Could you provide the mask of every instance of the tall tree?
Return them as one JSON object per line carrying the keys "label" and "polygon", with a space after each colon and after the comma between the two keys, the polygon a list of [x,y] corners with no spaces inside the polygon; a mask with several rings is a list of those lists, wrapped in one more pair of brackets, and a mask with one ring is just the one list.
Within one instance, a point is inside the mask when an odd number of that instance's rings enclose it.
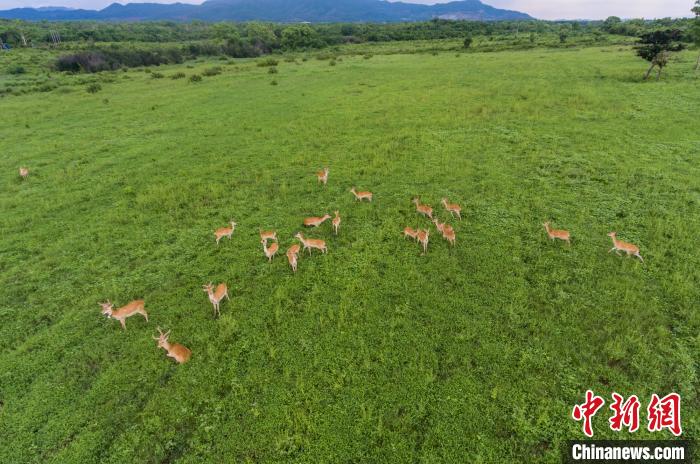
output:
{"label": "tall tree", "polygon": [[646,73],[644,79],[648,78],[655,67],[658,68],[657,77],[657,81],[660,77],[663,69],[668,63],[671,52],[679,51],[683,49],[683,44],[681,43],[682,33],[678,30],[660,30],[646,33],[640,36],[638,44],[636,48],[636,54],[652,64]]}

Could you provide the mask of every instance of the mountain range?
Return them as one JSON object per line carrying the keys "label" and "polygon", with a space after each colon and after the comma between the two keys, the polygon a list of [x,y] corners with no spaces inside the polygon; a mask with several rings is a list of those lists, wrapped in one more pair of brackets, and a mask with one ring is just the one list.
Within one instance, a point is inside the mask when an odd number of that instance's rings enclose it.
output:
{"label": "mountain range", "polygon": [[112,4],[101,10],[70,9],[58,7],[22,8],[0,11],[0,18],[37,21],[44,20],[92,20],[115,21],[155,21],[162,20],[185,21],[193,20],[216,21],[249,21],[253,20],[283,22],[391,22],[428,20],[432,18],[487,21],[504,20],[525,20],[533,18],[524,13],[496,8],[485,4],[478,0],[465,0],[433,5],[426,5],[378,0],[209,0],[199,5],[178,3],[170,4],[142,3]]}

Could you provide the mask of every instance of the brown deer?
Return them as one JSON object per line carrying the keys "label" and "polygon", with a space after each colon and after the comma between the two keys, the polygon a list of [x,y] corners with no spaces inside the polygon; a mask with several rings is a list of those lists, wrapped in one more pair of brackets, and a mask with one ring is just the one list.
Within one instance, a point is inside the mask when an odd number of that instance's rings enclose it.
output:
{"label": "brown deer", "polygon": [[292,268],[293,272],[297,272],[298,258],[298,254],[300,250],[300,246],[297,244],[293,244],[287,251],[286,253],[289,263]]}
{"label": "brown deer", "polygon": [[451,226],[447,225],[446,226],[443,230],[443,238],[449,242],[452,246],[455,246],[456,242],[456,235],[454,230]]}
{"label": "brown deer", "polygon": [[325,167],[322,171],[318,171],[316,174],[318,182],[318,183],[322,183],[326,185],[328,180],[329,168]]}
{"label": "brown deer", "polygon": [[335,235],[338,235],[339,227],[340,227],[341,219],[339,215],[339,211],[334,211],[335,216],[332,221],[332,224],[334,229]]}
{"label": "brown deer", "polygon": [[261,240],[272,240],[277,241],[276,231],[267,231],[259,230]]}
{"label": "brown deer", "polygon": [[617,239],[616,232],[611,232],[607,235],[612,239],[613,243],[613,247],[608,251],[610,252],[615,251],[619,256],[619,252],[622,251],[626,253],[628,257],[634,256],[640,259],[641,262],[644,262],[639,249],[636,245],[626,242]]}
{"label": "brown deer", "polygon": [[277,252],[279,248],[279,246],[277,242],[273,241],[269,248],[267,245],[267,240],[261,240],[261,244],[262,243],[265,256],[268,258],[268,259],[270,263]]}
{"label": "brown deer", "polygon": [[217,229],[214,233],[216,240],[216,244],[218,245],[220,240],[224,237],[228,237],[230,240],[237,224],[232,220],[230,221],[231,227],[225,227]]}
{"label": "brown deer", "polygon": [[460,221],[461,219],[461,207],[457,204],[453,203],[449,203],[447,198],[442,198],[441,202],[447,212],[448,211],[454,217],[455,213]]}
{"label": "brown deer", "polygon": [[327,214],[326,214],[322,217],[313,217],[305,218],[303,221],[303,225],[306,227],[319,227],[322,223],[331,218],[331,216]]}
{"label": "brown deer", "polygon": [[570,239],[570,235],[569,231],[563,230],[552,229],[549,222],[546,222],[543,224],[549,238],[552,240],[558,239],[566,242],[570,246],[571,244]]}
{"label": "brown deer", "polygon": [[22,179],[26,179],[28,177],[29,173],[29,169],[25,167],[20,167],[19,170],[19,174]]}
{"label": "brown deer", "polygon": [[419,230],[418,232],[417,239],[419,243],[423,246],[423,254],[424,256],[427,252],[428,245],[429,241],[429,237],[430,231],[426,229],[424,230]]}
{"label": "brown deer", "polygon": [[418,235],[419,231],[414,229],[410,227],[405,227],[403,231],[404,237],[405,238],[411,237],[412,238],[416,240],[418,240]]}
{"label": "brown deer", "polygon": [[349,191],[355,196],[356,201],[361,201],[366,199],[370,202],[372,202],[373,195],[371,192],[367,191],[357,192],[355,187],[351,187],[353,188]]}
{"label": "brown deer", "polygon": [[301,233],[296,233],[295,238],[299,239],[303,246],[303,250],[309,250],[309,254],[311,255],[314,248],[319,250],[323,253],[327,253],[327,247],[325,241],[317,239],[305,239]]}
{"label": "brown deer", "polygon": [[170,333],[170,329],[167,333],[163,334],[162,330],[158,327],[159,337],[152,337],[153,339],[158,341],[157,347],[167,350],[167,356],[172,358],[180,364],[186,363],[191,358],[191,351],[183,345],[177,343],[171,344],[168,340]]}
{"label": "brown deer", "polygon": [[207,293],[210,301],[212,303],[214,310],[214,317],[220,316],[220,302],[225,298],[230,301],[227,285],[224,282],[218,285],[215,290],[211,281],[209,284],[203,285],[203,291]]}
{"label": "brown deer", "polygon": [[112,318],[119,321],[123,329],[126,330],[125,321],[128,318],[136,314],[142,315],[148,323],[148,315],[144,308],[145,304],[144,300],[135,300],[124,306],[115,310],[113,309],[114,305],[108,300],[104,303],[98,303],[102,308],[102,314],[106,315],[108,318]]}
{"label": "brown deer", "polygon": [[415,202],[417,212],[426,216],[432,220],[433,219],[432,215],[433,211],[432,207],[420,203],[420,201],[418,197],[417,197],[412,200],[414,204]]}

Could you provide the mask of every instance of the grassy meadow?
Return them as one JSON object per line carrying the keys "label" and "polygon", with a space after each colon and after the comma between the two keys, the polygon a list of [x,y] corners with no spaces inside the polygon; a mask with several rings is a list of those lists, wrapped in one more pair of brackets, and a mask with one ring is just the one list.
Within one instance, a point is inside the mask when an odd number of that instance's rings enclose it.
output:
{"label": "grassy meadow", "polygon": [[[590,387],[607,402],[594,420],[595,438],[672,438],[669,432],[646,432],[646,408],[651,394],[681,393],[684,439],[696,439],[700,433],[699,397],[700,209],[700,74],[693,73],[694,51],[677,54],[661,81],[641,82],[647,65],[626,46],[471,53],[343,55],[334,59],[280,58],[275,75],[252,60],[210,60],[89,76],[45,75],[28,65],[27,75],[0,77],[6,87],[38,79],[59,79],[60,87],[0,98],[0,463],[144,463],[257,462],[342,463],[561,462],[565,440],[584,438],[570,411]],[[463,205],[463,221],[448,220],[457,231],[457,246],[451,249],[432,227],[428,254],[402,236],[403,227],[428,227],[410,201],[416,195],[448,219],[438,202],[443,196]],[[295,276],[283,256],[304,218],[339,210],[343,221],[337,238],[328,223],[307,235],[328,241],[328,255],[302,256]],[[611,392],[641,397],[641,431],[613,433],[607,424]],[[100,314],[99,302],[109,298],[118,306],[144,297],[151,322],[137,316],[127,320],[127,331]],[[193,353],[189,363],[177,366],[153,340],[157,326],[172,331],[171,341],[185,344]],[[231,297],[216,320],[201,285],[227,281]],[[609,254],[611,231],[640,246],[645,263]],[[257,236],[259,228],[277,230],[282,253],[269,265]],[[572,247],[548,241],[541,225],[547,220],[572,232]],[[215,245],[213,231],[233,218],[239,225],[232,238]],[[349,188],[373,191],[374,203],[355,203]],[[314,172],[329,165],[329,185],[318,187]],[[3,66],[37,57],[3,54]],[[189,77],[215,67],[222,72],[191,83]],[[26,182],[16,172],[24,164],[32,170]],[[91,81],[102,86],[95,94],[85,91]]]}

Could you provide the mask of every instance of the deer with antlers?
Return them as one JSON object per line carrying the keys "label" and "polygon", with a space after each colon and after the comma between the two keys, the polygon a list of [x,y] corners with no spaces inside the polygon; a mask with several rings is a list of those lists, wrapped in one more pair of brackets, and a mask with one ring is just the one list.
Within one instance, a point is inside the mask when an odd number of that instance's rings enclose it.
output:
{"label": "deer with antlers", "polygon": [[327,184],[329,172],[329,168],[325,167],[322,171],[318,171],[316,174],[318,182],[318,183],[322,183],[325,186]]}
{"label": "deer with antlers", "polygon": [[145,309],[145,304],[144,300],[135,300],[124,306],[115,310],[113,304],[108,300],[104,303],[98,303],[102,308],[102,314],[106,315],[108,318],[112,318],[119,321],[123,329],[126,330],[125,323],[126,319],[136,314],[142,315],[148,323],[148,315]]}
{"label": "deer with antlers", "polygon": [[219,284],[214,290],[212,282],[202,286],[203,291],[207,293],[209,299],[213,306],[214,312],[214,317],[220,316],[220,302],[225,298],[230,301],[227,285],[224,283]]}
{"label": "deer with antlers", "polygon": [[612,239],[613,243],[613,247],[608,251],[610,252],[615,251],[619,256],[619,252],[622,251],[626,253],[628,257],[634,256],[640,259],[641,262],[644,262],[639,249],[636,245],[626,242],[617,239],[616,232],[611,232],[607,235]]}
{"label": "deer with antlers", "polygon": [[298,254],[300,250],[300,246],[298,244],[294,244],[287,250],[286,255],[293,272],[297,272],[298,260]]}
{"label": "deer with antlers", "polygon": [[191,351],[183,345],[176,343],[170,343],[168,340],[171,331],[170,330],[164,334],[161,329],[157,327],[159,333],[158,337],[153,336],[152,338],[158,341],[157,348],[162,348],[167,351],[167,356],[172,358],[180,364],[186,363],[191,358]]}
{"label": "deer with antlers", "polygon": [[339,228],[341,223],[341,218],[339,215],[339,211],[334,211],[335,216],[332,221],[332,224],[334,229],[335,235],[338,235]]}
{"label": "deer with antlers", "polygon": [[19,174],[22,179],[26,179],[28,177],[29,173],[29,169],[25,167],[20,167],[19,170]]}
{"label": "deer with antlers", "polygon": [[553,241],[557,239],[567,242],[569,246],[571,245],[570,238],[570,232],[566,230],[562,230],[552,229],[549,222],[545,222],[543,225],[549,238]]}
{"label": "deer with antlers", "polygon": [[230,222],[231,227],[225,227],[217,229],[214,233],[216,240],[216,244],[218,245],[220,240],[224,237],[226,237],[230,240],[237,224],[232,220]]}
{"label": "deer with antlers", "polygon": [[432,213],[433,215],[433,208],[428,205],[422,204],[420,203],[420,199],[417,197],[412,200],[412,201],[416,206],[416,208],[417,212],[426,216],[432,220],[433,218]]}
{"label": "deer with antlers", "polygon": [[355,187],[352,187],[350,191],[355,197],[356,201],[369,200],[367,201],[372,202],[373,195],[370,191],[365,191],[357,192]]}
{"label": "deer with antlers", "polygon": [[322,217],[309,217],[304,219],[302,224],[306,227],[318,227],[324,223],[327,220],[331,218],[331,216],[327,214],[326,214]]}
{"label": "deer with antlers", "polygon": [[318,249],[323,253],[327,253],[327,247],[325,241],[318,239],[305,239],[301,233],[298,233],[294,236],[302,243],[304,251],[308,249],[310,256],[312,253],[312,249]]}
{"label": "deer with antlers", "polygon": [[450,214],[454,217],[455,213],[460,221],[461,221],[461,206],[455,203],[449,203],[447,198],[442,198],[441,202],[446,211],[450,212]]}
{"label": "deer with antlers", "polygon": [[263,245],[263,250],[266,257],[268,258],[269,262],[271,262],[273,258],[278,251],[279,247],[278,243],[274,240],[271,245],[268,247],[266,238],[265,240],[261,240],[261,244]]}

